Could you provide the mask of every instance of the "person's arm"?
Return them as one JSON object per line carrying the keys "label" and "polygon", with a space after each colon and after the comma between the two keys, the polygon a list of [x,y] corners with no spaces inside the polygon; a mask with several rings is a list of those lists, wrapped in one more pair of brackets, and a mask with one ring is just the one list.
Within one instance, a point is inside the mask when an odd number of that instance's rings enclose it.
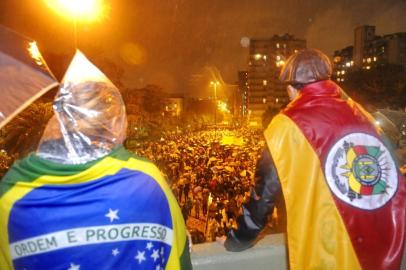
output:
{"label": "person's arm", "polygon": [[275,166],[267,146],[266,145],[257,164],[255,174],[255,188],[251,190],[250,198],[248,202],[243,205],[243,214],[237,218],[238,229],[232,229],[228,234],[227,238],[224,243],[225,248],[230,251],[241,251],[251,247],[254,243],[258,235],[266,225],[268,215],[272,213],[276,201],[280,195],[281,191],[281,187]]}

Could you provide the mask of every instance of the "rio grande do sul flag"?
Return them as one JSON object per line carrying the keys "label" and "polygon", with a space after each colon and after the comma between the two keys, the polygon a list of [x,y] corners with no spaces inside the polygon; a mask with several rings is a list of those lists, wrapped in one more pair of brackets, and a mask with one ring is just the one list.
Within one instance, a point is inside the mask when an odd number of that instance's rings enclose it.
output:
{"label": "rio grande do sul flag", "polygon": [[350,99],[342,99],[342,90],[331,81],[321,81],[307,86],[301,90],[299,95],[282,113],[275,117],[265,133],[268,145],[278,171],[286,203],[288,226],[289,261],[291,269],[399,269],[403,253],[406,223],[406,181],[398,171],[397,165],[388,145],[372,123],[372,118],[357,104]]}
{"label": "rio grande do sul flag", "polygon": [[178,205],[161,173],[152,163],[135,157],[122,148],[118,148],[108,156],[90,164],[78,165],[63,165],[50,162],[32,155],[16,163],[10,170],[3,180],[0,187],[0,212],[1,216],[0,231],[0,269],[60,269],[73,270],[98,269],[188,269],[189,256],[184,222]]}

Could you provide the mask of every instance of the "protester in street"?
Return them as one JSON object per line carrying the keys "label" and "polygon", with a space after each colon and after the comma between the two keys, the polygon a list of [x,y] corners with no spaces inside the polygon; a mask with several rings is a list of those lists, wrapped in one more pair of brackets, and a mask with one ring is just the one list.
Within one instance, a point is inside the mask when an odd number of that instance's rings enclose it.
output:
{"label": "protester in street", "polygon": [[287,91],[292,100],[284,110],[275,117],[265,131],[266,142],[268,150],[263,153],[259,168],[266,170],[252,193],[249,203],[244,206],[244,212],[238,219],[238,229],[230,231],[224,245],[228,250],[237,251],[251,247],[265,225],[266,216],[272,213],[275,199],[282,189],[286,203],[287,219],[287,239],[290,269],[400,269],[405,241],[406,197],[406,182],[398,169],[396,160],[380,129],[373,124],[373,118],[358,104],[346,96],[342,89],[331,80],[331,65],[328,57],[318,50],[306,49],[294,54],[288,59],[281,72],[281,80],[287,83]]}
{"label": "protester in street", "polygon": [[[81,53],[77,53],[66,75],[54,102],[54,116],[48,124],[37,152],[15,163],[0,183],[0,270],[17,269],[66,269],[70,270],[91,269],[191,269],[188,240],[184,221],[178,204],[161,172],[152,162],[128,152],[122,145],[125,138],[127,123],[124,104],[117,88],[95,67],[81,54]],[[75,66],[80,61],[80,70]]]}

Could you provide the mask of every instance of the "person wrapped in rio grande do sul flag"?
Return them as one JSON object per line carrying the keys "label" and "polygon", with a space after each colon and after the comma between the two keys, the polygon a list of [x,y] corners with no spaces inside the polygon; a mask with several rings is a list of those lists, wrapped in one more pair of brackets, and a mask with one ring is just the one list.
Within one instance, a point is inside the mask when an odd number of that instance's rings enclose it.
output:
{"label": "person wrapped in rio grande do sul flag", "polygon": [[130,153],[122,146],[127,125],[124,104],[118,89],[78,51],[65,76],[54,102],[54,116],[48,124],[37,151],[14,164],[0,183],[0,269],[38,270],[53,269],[79,270],[94,269],[192,269],[185,225],[179,206],[163,176],[154,164]]}
{"label": "person wrapped in rio grande do sul flag", "polygon": [[251,246],[259,232],[266,224],[265,215],[272,212],[274,198],[281,189],[286,204],[287,220],[287,239],[290,269],[335,269],[394,270],[400,269],[404,252],[406,220],[406,182],[399,170],[398,164],[389,144],[379,128],[375,127],[373,118],[358,104],[347,96],[339,86],[330,80],[331,72],[331,65],[328,57],[318,50],[306,49],[293,54],[287,61],[281,72],[281,80],[287,83],[287,89],[291,102],[271,122],[264,132],[268,149],[259,162],[260,168],[265,168],[265,184],[261,183],[262,189],[256,189],[256,193],[261,192],[257,199],[252,199],[244,208],[244,213],[238,220],[239,228],[230,232],[224,244],[227,249],[237,251]]}

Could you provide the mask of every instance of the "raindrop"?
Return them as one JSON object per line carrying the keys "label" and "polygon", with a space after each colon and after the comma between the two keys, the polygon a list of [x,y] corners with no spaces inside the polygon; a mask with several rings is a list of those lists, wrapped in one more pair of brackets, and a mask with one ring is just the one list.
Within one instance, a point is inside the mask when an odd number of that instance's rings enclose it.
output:
{"label": "raindrop", "polygon": [[247,37],[242,37],[240,42],[242,47],[246,48],[249,47],[250,43],[250,39]]}

